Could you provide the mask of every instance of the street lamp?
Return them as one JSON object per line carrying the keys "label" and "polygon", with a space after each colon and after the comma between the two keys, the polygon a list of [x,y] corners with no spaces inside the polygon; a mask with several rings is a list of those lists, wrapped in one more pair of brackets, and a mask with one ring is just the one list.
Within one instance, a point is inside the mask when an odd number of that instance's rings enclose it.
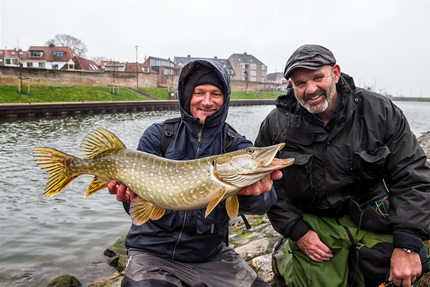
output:
{"label": "street lamp", "polygon": [[138,47],[137,45],[135,46],[136,50],[136,83],[138,89],[139,86],[138,80],[139,74],[138,59]]}

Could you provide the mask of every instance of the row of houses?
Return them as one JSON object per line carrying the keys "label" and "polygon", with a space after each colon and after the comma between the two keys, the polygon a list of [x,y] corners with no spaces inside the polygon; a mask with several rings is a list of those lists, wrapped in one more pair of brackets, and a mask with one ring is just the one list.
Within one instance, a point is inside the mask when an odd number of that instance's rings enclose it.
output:
{"label": "row of houses", "polygon": [[[170,58],[166,59],[151,56],[146,58],[143,63],[132,62],[102,61],[99,63],[77,56],[70,47],[64,46],[59,47],[52,45],[50,46],[30,46],[27,51],[12,49],[0,49],[0,66],[60,70],[80,70],[94,72],[110,71],[119,72],[158,74],[162,77],[167,76],[177,76],[184,65],[197,58],[189,55],[185,57],[174,57],[173,62]],[[225,59],[216,57],[211,58],[224,66],[233,80],[252,82],[269,83],[274,83],[281,84],[285,82],[282,73],[276,73],[268,74],[266,65],[254,56],[245,52],[241,54],[236,53]]]}

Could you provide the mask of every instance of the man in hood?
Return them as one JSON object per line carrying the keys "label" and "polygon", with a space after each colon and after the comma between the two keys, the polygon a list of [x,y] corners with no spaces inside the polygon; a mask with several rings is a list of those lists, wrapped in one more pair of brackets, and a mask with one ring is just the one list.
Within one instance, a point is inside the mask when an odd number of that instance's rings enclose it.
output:
{"label": "man in hood", "polygon": [[[233,249],[227,246],[229,220],[223,200],[206,218],[204,209],[185,211],[167,211],[163,217],[157,220],[151,220],[139,226],[132,225],[125,241],[129,259],[121,286],[235,286],[268,286]],[[246,148],[252,145],[246,138],[238,134],[224,122],[227,117],[230,98],[230,81],[226,69],[217,62],[210,60],[195,60],[184,66],[179,77],[178,90],[181,118],[175,120],[175,129],[172,133],[165,133],[168,121],[151,125],[144,133],[139,142],[138,150],[176,160],[190,160],[225,153],[234,146],[234,150]],[[269,176],[258,182],[238,192],[240,213],[255,214],[264,214],[276,200],[276,195],[272,187],[272,180]],[[116,193],[118,200],[124,202],[125,209],[129,213],[130,201],[135,195],[124,186],[112,181],[109,186],[110,193]],[[167,134],[171,137],[167,147],[162,147]],[[272,177],[278,179],[283,175],[280,171],[272,173]]]}

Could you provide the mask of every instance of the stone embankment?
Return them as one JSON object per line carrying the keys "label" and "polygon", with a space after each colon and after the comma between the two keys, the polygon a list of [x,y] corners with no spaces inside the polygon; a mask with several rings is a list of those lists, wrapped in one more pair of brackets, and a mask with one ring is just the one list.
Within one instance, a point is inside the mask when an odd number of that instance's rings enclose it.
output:
{"label": "stone embankment", "polygon": [[[284,286],[273,273],[271,264],[274,245],[282,238],[272,227],[266,216],[248,216],[247,218],[252,228],[247,229],[243,221],[239,219],[230,227],[230,244],[256,271],[266,282],[272,283],[272,286],[282,287]],[[95,281],[89,284],[88,287],[120,287],[120,283],[124,273],[126,258],[124,243],[124,235],[113,245],[106,250],[105,254],[108,258],[107,262],[99,263],[100,268],[106,268],[107,264],[114,267],[118,272],[110,276]],[[72,276],[64,275],[59,277],[50,283],[49,287],[60,286],[64,287],[71,286],[77,287],[82,286],[77,279]],[[430,131],[419,137],[420,144],[426,153],[428,166],[430,163]],[[417,287],[430,286],[430,274],[425,274],[415,286]]]}

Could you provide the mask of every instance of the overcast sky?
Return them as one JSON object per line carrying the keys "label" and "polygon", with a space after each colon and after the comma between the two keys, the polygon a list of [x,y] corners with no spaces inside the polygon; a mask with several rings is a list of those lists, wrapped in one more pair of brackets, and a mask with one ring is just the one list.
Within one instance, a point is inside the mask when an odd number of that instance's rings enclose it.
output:
{"label": "overcast sky", "polygon": [[376,90],[397,96],[430,97],[430,0],[424,0],[36,0],[0,0],[0,47],[27,49],[31,46],[43,45],[57,34],[69,34],[83,41],[88,49],[87,58],[101,56],[123,62],[134,62],[136,58],[136,47],[139,62],[143,62],[146,56],[169,58],[180,56],[229,58],[230,54],[248,52],[268,66],[268,72],[281,72],[290,54],[302,44],[314,43],[326,46],[334,53],[343,72],[353,76],[357,86],[376,86]]}

